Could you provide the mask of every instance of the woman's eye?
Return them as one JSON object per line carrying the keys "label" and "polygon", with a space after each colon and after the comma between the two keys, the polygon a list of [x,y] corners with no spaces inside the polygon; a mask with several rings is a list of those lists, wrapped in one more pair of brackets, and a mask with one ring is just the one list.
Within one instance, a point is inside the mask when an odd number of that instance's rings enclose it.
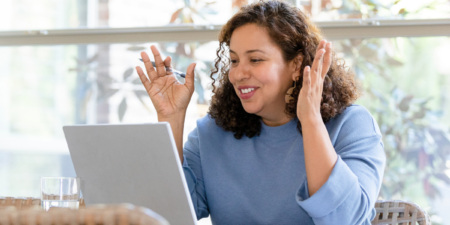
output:
{"label": "woman's eye", "polygon": [[261,59],[252,59],[251,62],[255,62],[254,63],[262,61]]}
{"label": "woman's eye", "polygon": [[237,60],[231,60],[232,65],[233,64],[237,63]]}

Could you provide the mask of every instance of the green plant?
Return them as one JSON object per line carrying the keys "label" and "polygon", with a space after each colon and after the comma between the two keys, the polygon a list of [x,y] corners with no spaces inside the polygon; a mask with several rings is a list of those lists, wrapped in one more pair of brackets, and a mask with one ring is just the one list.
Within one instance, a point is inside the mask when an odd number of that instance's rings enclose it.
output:
{"label": "green plant", "polygon": [[381,192],[381,196],[386,199],[407,198],[412,193],[417,193],[417,196],[412,196],[409,198],[416,198],[415,201],[426,201],[426,197],[433,199],[437,197],[441,194],[438,186],[443,183],[450,185],[450,179],[445,172],[448,168],[446,164],[450,157],[450,134],[449,129],[439,123],[439,114],[436,112],[427,108],[427,104],[431,99],[416,98],[412,95],[408,95],[398,88],[393,88],[391,92],[383,94],[374,89],[370,89],[370,93],[379,100],[379,104],[371,109],[379,124],[383,136],[383,140],[387,157],[387,163]]}

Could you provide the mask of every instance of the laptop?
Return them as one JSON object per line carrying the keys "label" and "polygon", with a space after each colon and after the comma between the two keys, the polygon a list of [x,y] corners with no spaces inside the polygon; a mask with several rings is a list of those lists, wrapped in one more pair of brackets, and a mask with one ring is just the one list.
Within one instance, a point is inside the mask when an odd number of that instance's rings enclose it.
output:
{"label": "laptop", "polygon": [[172,225],[197,225],[196,217],[182,167],[169,123],[164,122],[149,124],[89,125],[63,126],[65,136],[76,173],[81,180],[81,189],[86,205],[95,204],[131,203],[138,206],[142,206],[150,209],[162,216]]}

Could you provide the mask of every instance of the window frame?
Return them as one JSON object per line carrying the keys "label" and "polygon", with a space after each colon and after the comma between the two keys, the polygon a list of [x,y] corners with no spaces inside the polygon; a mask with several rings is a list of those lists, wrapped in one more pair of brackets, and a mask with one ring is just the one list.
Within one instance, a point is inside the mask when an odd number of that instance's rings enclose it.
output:
{"label": "window frame", "polygon": [[[182,25],[158,27],[116,28],[84,29],[46,30],[10,31],[0,31],[0,46],[48,45],[86,44],[129,43],[168,42],[211,41],[216,41],[222,26],[223,25]],[[316,22],[317,26],[322,30],[324,37],[330,40],[341,39],[366,38],[407,37],[450,36],[450,19],[407,20],[376,20],[372,19],[368,20],[354,19],[356,20],[348,20],[324,22]]]}

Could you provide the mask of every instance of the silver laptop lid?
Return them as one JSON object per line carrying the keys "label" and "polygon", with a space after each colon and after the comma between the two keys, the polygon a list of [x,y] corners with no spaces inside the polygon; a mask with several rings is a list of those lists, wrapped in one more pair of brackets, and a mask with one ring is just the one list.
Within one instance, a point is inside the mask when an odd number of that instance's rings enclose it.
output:
{"label": "silver laptop lid", "polygon": [[171,225],[196,225],[196,217],[176,147],[169,123],[155,123],[152,124],[89,125],[64,126],[63,129],[77,176],[81,178],[82,191],[86,204],[113,203],[128,203],[149,208],[167,219]]}

